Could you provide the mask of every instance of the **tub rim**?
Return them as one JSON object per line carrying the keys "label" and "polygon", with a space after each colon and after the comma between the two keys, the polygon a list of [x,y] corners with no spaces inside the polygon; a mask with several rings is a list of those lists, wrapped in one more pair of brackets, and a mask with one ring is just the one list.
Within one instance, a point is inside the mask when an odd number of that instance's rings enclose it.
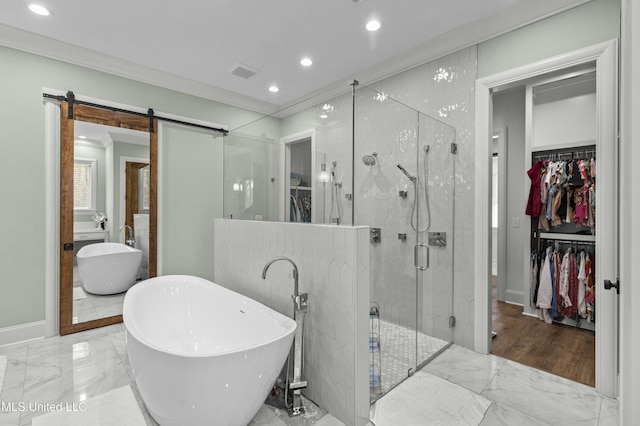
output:
{"label": "tub rim", "polygon": [[[201,277],[181,274],[174,275],[166,275],[155,277],[139,282],[128,290],[123,303],[123,324],[126,332],[130,334],[142,344],[164,354],[180,357],[191,358],[205,358],[230,355],[240,353],[268,345],[282,339],[294,334],[298,324],[291,318],[253,299],[242,294],[229,289],[221,285]],[[141,291],[145,288],[155,285],[167,278],[181,278],[196,279],[195,285],[202,287],[212,284],[218,287],[225,292],[231,293],[257,307],[262,312],[265,308],[282,318],[283,322],[274,321],[281,325],[284,332],[274,338],[261,341],[257,344],[245,346],[241,348],[211,353],[212,352],[196,354],[169,351],[146,338],[142,337],[139,330],[127,326],[127,317],[134,317],[135,314],[129,313],[131,302],[127,303],[128,296],[132,291],[129,301],[136,297],[135,293]],[[185,281],[178,281],[182,283]]]}
{"label": "tub rim", "polygon": [[[93,257],[102,256],[106,256],[122,254],[129,254],[138,252],[142,253],[142,250],[132,247],[123,243],[115,242],[96,242],[98,243],[88,244],[80,248],[76,254],[76,257],[84,259]],[[99,246],[101,245],[107,245],[111,247],[120,246],[127,248],[122,250],[105,253],[92,253],[88,254],[85,252],[91,252],[97,248],[90,246]]]}

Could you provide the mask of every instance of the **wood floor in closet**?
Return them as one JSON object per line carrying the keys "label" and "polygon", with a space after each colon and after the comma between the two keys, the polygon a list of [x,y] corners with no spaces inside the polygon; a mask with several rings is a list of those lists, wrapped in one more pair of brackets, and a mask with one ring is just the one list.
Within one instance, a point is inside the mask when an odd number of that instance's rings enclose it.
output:
{"label": "wood floor in closet", "polygon": [[591,386],[595,386],[595,333],[590,331],[560,324],[547,324],[539,319],[523,315],[522,307],[515,305],[497,301],[495,294],[495,279],[494,277],[493,312],[493,331],[498,334],[492,341],[492,354],[526,365],[581,383]]}

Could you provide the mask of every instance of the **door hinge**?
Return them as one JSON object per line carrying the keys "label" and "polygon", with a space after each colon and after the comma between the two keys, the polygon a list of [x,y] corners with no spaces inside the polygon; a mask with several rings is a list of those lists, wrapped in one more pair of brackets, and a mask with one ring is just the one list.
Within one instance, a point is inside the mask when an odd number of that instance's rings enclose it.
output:
{"label": "door hinge", "polygon": [[452,144],[451,142],[451,153],[453,154],[457,154],[458,150],[458,146],[457,143],[453,142]]}
{"label": "door hinge", "polygon": [[616,289],[616,293],[619,294],[620,292],[620,286],[619,277],[618,279],[617,277],[615,282],[611,282],[610,280],[605,280],[604,283],[604,288],[608,290],[612,289],[610,288],[614,288]]}
{"label": "door hinge", "polygon": [[449,327],[451,328],[455,327],[456,323],[456,319],[453,315],[449,317]]}

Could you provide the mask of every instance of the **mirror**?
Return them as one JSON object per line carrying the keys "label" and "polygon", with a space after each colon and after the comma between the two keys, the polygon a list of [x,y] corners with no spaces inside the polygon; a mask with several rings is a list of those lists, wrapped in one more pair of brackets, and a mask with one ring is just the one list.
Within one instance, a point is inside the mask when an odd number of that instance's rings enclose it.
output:
{"label": "mirror", "polygon": [[100,288],[91,275],[90,271],[84,271],[84,277],[80,274],[77,255],[80,249],[92,244],[107,242],[124,244],[142,251],[140,263],[135,278],[136,282],[148,278],[150,181],[149,150],[149,133],[140,131],[74,120],[74,208],[73,309],[72,320],[74,324],[121,314],[125,292],[119,292],[124,288],[109,283],[114,289]]}
{"label": "mirror", "polygon": [[150,131],[148,117],[74,104],[73,118],[69,118],[67,104],[63,102],[61,127],[60,236],[60,335],[115,323],[122,320],[122,304],[127,290],[137,282],[156,274],[156,232],[157,134]]}

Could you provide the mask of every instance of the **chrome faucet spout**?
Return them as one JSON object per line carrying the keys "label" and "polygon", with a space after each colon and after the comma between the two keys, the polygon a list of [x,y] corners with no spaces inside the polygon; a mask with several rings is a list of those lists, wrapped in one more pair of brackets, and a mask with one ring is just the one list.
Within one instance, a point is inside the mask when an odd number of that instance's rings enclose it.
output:
{"label": "chrome faucet spout", "polygon": [[129,231],[129,239],[126,239],[126,232],[125,235],[125,243],[131,246],[131,247],[135,247],[135,236],[133,228],[129,225],[124,225],[120,226],[120,231],[121,233],[124,228],[127,228]]}
{"label": "chrome faucet spout", "polygon": [[289,258],[283,256],[279,256],[271,260],[264,266],[262,274],[262,279],[266,279],[267,271],[271,265],[277,261],[286,261],[290,263],[293,267],[294,291],[294,298],[299,298],[298,285],[298,270],[297,266],[294,261]]}

